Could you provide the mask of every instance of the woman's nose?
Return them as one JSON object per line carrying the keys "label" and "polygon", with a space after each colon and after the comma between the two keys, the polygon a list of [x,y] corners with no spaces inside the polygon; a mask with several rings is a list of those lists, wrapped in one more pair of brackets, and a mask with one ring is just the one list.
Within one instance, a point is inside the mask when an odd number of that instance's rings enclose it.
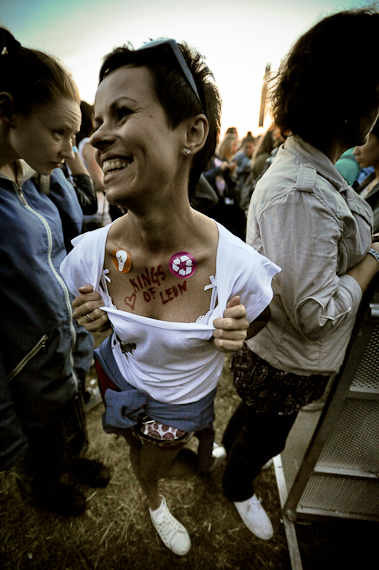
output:
{"label": "woman's nose", "polygon": [[89,143],[97,149],[102,150],[106,149],[110,145],[111,145],[114,140],[112,134],[106,131],[102,125],[94,132],[90,138]]}
{"label": "woman's nose", "polygon": [[72,141],[71,140],[69,141],[65,141],[62,150],[61,154],[64,159],[70,159],[74,158],[74,153]]}

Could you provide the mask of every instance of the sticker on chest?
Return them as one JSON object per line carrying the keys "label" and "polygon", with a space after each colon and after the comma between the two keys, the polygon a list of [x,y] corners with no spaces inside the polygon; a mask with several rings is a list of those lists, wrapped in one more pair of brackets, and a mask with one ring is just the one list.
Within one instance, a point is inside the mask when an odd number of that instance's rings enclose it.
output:
{"label": "sticker on chest", "polygon": [[112,251],[112,260],[117,270],[122,273],[127,273],[131,270],[132,266],[132,260],[130,252],[124,249],[117,248]]}
{"label": "sticker on chest", "polygon": [[195,273],[197,265],[196,261],[192,255],[185,251],[181,251],[176,253],[172,255],[169,261],[169,269],[171,273],[180,279],[186,279],[191,277]]}

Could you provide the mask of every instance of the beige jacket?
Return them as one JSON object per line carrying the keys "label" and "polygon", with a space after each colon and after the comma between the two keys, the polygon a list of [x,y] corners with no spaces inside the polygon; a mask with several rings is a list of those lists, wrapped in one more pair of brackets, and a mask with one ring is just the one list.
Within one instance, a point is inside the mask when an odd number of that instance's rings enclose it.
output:
{"label": "beige jacket", "polygon": [[360,285],[345,273],[363,258],[371,245],[372,211],[369,205],[347,184],[326,155],[296,136],[290,136],[279,151],[273,163],[257,185],[250,203],[247,226],[247,242],[283,269],[273,280],[274,298],[271,305],[272,318],[265,328],[254,338],[248,341],[249,348],[276,368],[300,374],[330,374],[336,372],[341,366],[354,323],[361,296]]}

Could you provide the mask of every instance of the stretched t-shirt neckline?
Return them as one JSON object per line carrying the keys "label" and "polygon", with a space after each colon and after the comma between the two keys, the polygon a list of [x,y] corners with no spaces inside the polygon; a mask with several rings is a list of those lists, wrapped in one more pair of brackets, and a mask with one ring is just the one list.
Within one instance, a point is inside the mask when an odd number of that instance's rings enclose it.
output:
{"label": "stretched t-shirt neckline", "polygon": [[102,306],[100,309],[108,313],[120,316],[126,319],[130,318],[130,320],[143,324],[147,324],[152,327],[169,329],[176,330],[194,330],[194,326],[196,330],[210,331],[214,330],[214,326],[205,325],[201,323],[194,322],[168,321],[143,316],[118,309],[113,306],[111,307]]}
{"label": "stretched t-shirt neckline", "polygon": [[[168,321],[160,319],[156,319],[152,317],[148,317],[129,312],[122,309],[118,309],[114,304],[108,290],[104,276],[104,268],[102,274],[102,278],[104,286],[104,292],[111,306],[101,306],[100,309],[108,313],[120,316],[123,318],[127,319],[154,327],[175,330],[192,330],[213,331],[215,327],[193,321],[189,322],[177,321]],[[216,270],[213,283],[213,287],[217,287],[217,277],[219,273],[220,259],[220,227],[217,222],[215,222],[218,232],[218,238],[216,254]],[[111,225],[110,223],[105,233],[105,236],[101,262],[102,267],[104,267],[106,244],[108,235]],[[207,315],[211,310],[215,310],[216,310],[220,303],[219,299],[217,305],[212,309],[212,307],[208,310]]]}

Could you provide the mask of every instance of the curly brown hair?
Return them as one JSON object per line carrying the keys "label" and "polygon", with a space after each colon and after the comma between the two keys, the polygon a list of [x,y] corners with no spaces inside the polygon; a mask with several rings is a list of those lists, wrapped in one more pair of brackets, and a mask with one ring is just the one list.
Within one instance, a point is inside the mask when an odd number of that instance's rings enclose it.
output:
{"label": "curly brown hair", "polygon": [[321,148],[335,139],[343,140],[351,146],[360,143],[356,140],[359,119],[373,111],[378,104],[379,69],[378,62],[379,13],[372,8],[343,11],[324,18],[298,39],[282,64],[271,88],[274,119],[281,131],[290,131],[314,145]]}

